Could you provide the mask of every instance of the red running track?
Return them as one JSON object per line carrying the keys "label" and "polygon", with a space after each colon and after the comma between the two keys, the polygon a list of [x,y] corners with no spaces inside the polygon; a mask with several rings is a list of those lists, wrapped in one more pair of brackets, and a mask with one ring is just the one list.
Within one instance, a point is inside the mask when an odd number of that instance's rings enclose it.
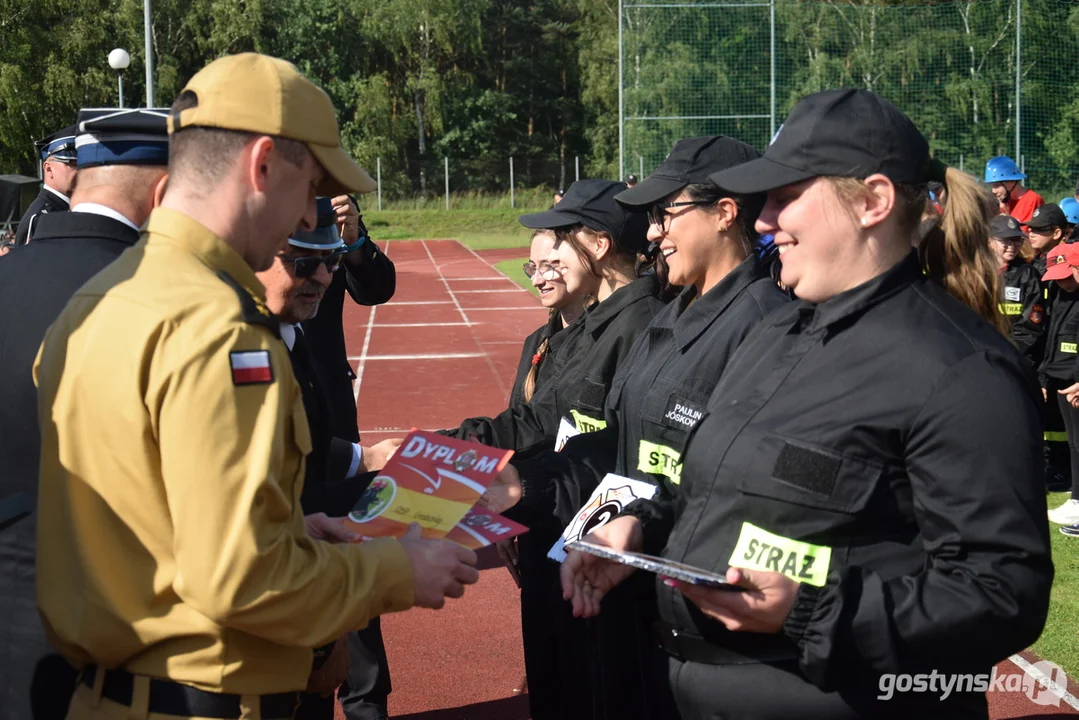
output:
{"label": "red running track", "polygon": [[[505,408],[524,337],[546,320],[546,313],[535,298],[497,271],[491,263],[528,254],[525,249],[474,252],[453,240],[387,242],[385,248],[397,269],[397,291],[391,302],[371,309],[346,303],[344,319],[348,352],[359,377],[356,386],[361,432],[366,443],[403,435],[413,426],[433,429],[456,426],[463,417],[496,414]],[[382,621],[394,688],[389,707],[392,717],[410,720],[528,720],[520,635],[518,591],[504,569],[490,555],[482,557],[480,582],[439,612],[419,609],[384,617]],[[1057,704],[1037,705],[1021,691],[988,693],[993,720],[1079,716],[1079,687],[1070,682],[1070,696]],[[1015,674],[1024,671],[1009,660],[998,666],[998,673]],[[1027,661],[1038,660],[1026,652]]]}

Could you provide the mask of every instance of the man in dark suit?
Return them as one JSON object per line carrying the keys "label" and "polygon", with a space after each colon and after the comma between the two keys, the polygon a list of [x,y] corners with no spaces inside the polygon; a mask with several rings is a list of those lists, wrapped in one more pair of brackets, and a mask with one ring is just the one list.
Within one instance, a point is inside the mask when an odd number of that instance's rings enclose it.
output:
{"label": "man in dark suit", "polygon": [[6,378],[0,385],[0,453],[5,467],[0,476],[0,585],[13,601],[0,607],[0,720],[15,720],[64,718],[75,683],[74,670],[49,647],[37,613],[34,569],[36,522],[32,513],[37,496],[39,439],[37,417],[37,393],[30,373],[45,331],[78,288],[138,240],[141,227],[164,189],[168,145],[165,110],[94,110],[80,111],[77,138],[80,184],[72,198],[72,211],[41,214],[34,222],[34,242],[15,249],[0,261],[0,363]]}
{"label": "man in dark suit", "polygon": [[[281,320],[281,337],[289,349],[293,370],[301,389],[314,449],[308,456],[301,502],[305,515],[324,513],[332,517],[343,516],[354,506],[374,475],[396,447],[398,441],[387,441],[366,448],[346,437],[350,428],[339,429],[330,396],[332,384],[327,381],[322,365],[317,361],[306,329],[306,321],[321,314],[321,304],[343,264],[345,247],[337,226],[337,215],[329,198],[319,198],[317,230],[290,238],[288,251],[277,256],[272,267],[258,275],[266,290],[267,307]],[[333,720],[334,696],[330,695],[305,694],[296,716],[297,720]],[[316,664],[327,655],[327,648],[316,651]],[[351,672],[378,671],[368,667],[352,667]],[[355,433],[355,412],[353,408],[351,433]]]}
{"label": "man in dark suit", "polygon": [[70,196],[75,187],[77,176],[75,138],[77,125],[71,125],[35,143],[42,160],[43,185],[38,195],[28,208],[21,219],[16,232],[15,245],[24,245],[34,237],[36,222],[44,214],[68,211],[70,204]]}
{"label": "man in dark suit", "polygon": [[[331,200],[339,229],[345,244],[343,261],[330,284],[315,316],[302,324],[313,354],[326,381],[326,387],[338,437],[360,442],[353,384],[355,377],[345,345],[342,318],[346,291],[355,303],[368,306],[386,303],[395,293],[396,276],[394,264],[369,237],[354,197],[340,196]],[[386,708],[391,687],[387,655],[382,638],[379,619],[375,617],[364,630],[347,635],[351,662],[348,680],[340,689],[338,695],[347,720],[382,720],[388,716]]]}
{"label": "man in dark suit", "polygon": [[394,264],[369,237],[359,212],[356,200],[349,196],[339,196],[331,200],[337,219],[338,227],[345,245],[341,270],[335,273],[315,316],[303,323],[315,357],[325,374],[332,407],[338,430],[342,437],[359,442],[355,399],[351,388],[355,377],[346,350],[342,321],[345,292],[359,305],[372,306],[388,302],[395,292],[396,277]]}

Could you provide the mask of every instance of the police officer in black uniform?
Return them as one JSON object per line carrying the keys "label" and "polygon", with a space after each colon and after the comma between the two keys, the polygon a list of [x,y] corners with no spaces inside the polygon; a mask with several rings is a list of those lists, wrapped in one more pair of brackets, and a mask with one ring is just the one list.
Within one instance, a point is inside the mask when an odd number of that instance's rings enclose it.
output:
{"label": "police officer in black uniform", "polygon": [[[712,177],[719,185],[743,192],[770,193],[756,228],[773,234],[782,255],[782,279],[801,300],[768,316],[729,362],[684,450],[680,490],[675,504],[640,501],[596,533],[615,547],[643,550],[726,576],[734,591],[668,580],[656,585],[661,619],[655,635],[668,655],[669,680],[683,718],[987,717],[984,692],[887,693],[899,673],[982,674],[1038,637],[1045,622],[1052,576],[1041,474],[1038,395],[1034,374],[999,330],[968,308],[996,305],[996,291],[963,280],[965,268],[947,264],[923,271],[910,240],[920,224],[928,180],[944,181],[949,193],[944,226],[971,228],[967,235],[934,230],[926,238],[927,257],[953,257],[992,270],[987,244],[989,207],[973,178],[930,161],[927,141],[905,115],[882,98],[864,90],[831,90],[800,100],[763,157]],[[595,614],[604,593],[629,574],[627,567],[572,552],[563,567],[564,587],[579,614]]]}
{"label": "police officer in black uniform", "polygon": [[[757,234],[753,226],[764,201],[763,194],[739,197],[711,183],[709,174],[760,157],[755,149],[730,137],[696,137],[679,141],[656,171],[636,187],[617,196],[620,203],[650,210],[649,237],[668,259],[670,282],[684,287],[678,298],[669,304],[639,338],[618,370],[605,406],[605,429],[571,438],[561,453],[547,452],[517,464],[525,492],[520,507],[548,506],[562,530],[572,519],[604,475],[609,472],[657,485],[662,493],[674,497],[680,482],[680,449],[703,412],[713,388],[734,351],[767,313],[787,302],[787,297],[773,282],[755,247]],[[594,658],[592,717],[617,719],[668,717],[671,713],[664,671],[651,647],[649,632],[654,615],[651,584],[642,576],[622,586],[604,601],[604,612],[591,627],[588,651]],[[554,603],[562,603],[557,564],[545,559],[540,578],[551,586]],[[540,619],[522,617],[523,625]]]}
{"label": "police officer in black uniform", "polygon": [[623,183],[591,179],[575,182],[555,209],[520,217],[522,224],[535,229],[555,229],[565,233],[581,227],[604,233],[613,241],[604,253],[602,262],[621,266],[619,273],[638,272],[641,276],[621,286],[600,302],[595,303],[563,332],[562,344],[554,358],[552,381],[545,384],[528,403],[512,407],[493,418],[470,418],[449,433],[464,439],[472,438],[492,446],[521,451],[553,448],[563,417],[572,422],[578,432],[594,430],[601,425],[604,403],[616,371],[636,338],[662,309],[665,279],[653,273],[643,273],[638,258],[649,251],[646,213],[628,210],[615,201],[615,196],[627,188]]}
{"label": "police officer in black uniform", "polygon": [[77,180],[75,137],[77,129],[76,124],[62,129],[36,143],[43,165],[43,185],[38,195],[28,208],[21,219],[16,232],[15,245],[25,245],[34,235],[36,222],[43,214],[68,211],[70,204],[70,196]]}
{"label": "police officer in black uniform", "polygon": [[74,685],[75,672],[47,643],[36,608],[34,563],[36,524],[32,511],[38,484],[38,455],[40,444],[37,420],[37,394],[30,372],[45,332],[77,289],[139,239],[139,229],[149,215],[164,184],[168,146],[165,110],[81,110],[78,119],[78,164],[83,183],[73,196],[72,212],[43,212],[34,221],[34,242],[14,252],[0,264],[0,363],[7,375],[0,388],[0,453],[5,467],[0,476],[0,506],[6,501],[18,516],[0,520],[0,586],[10,589],[13,602],[3,604],[8,613],[0,619],[8,639],[0,652],[6,661],[0,663],[0,719],[64,718]]}
{"label": "police officer in black uniform", "polygon": [[1042,284],[1037,270],[1021,256],[1019,250],[1026,236],[1017,220],[1011,216],[997,215],[990,221],[990,243],[1001,269],[1003,285],[1002,310],[1011,323],[1011,337],[1013,343],[1036,368],[1040,362],[1044,347],[1043,332],[1047,319],[1047,308]]}

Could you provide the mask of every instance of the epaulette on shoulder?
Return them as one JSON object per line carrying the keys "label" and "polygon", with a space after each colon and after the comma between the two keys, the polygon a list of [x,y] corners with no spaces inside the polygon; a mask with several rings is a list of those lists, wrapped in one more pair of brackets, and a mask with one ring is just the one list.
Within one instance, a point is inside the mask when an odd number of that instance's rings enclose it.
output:
{"label": "epaulette on shoulder", "polygon": [[262,325],[271,331],[275,337],[280,337],[280,322],[270,311],[261,309],[255,299],[251,294],[224,270],[220,270],[217,274],[238,296],[242,310],[242,319],[249,324]]}

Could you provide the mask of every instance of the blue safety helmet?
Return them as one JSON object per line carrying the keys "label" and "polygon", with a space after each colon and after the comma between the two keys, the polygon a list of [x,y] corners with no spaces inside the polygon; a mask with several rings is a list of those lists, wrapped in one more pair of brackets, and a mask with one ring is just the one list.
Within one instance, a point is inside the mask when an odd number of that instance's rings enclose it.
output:
{"label": "blue safety helmet", "polygon": [[1010,158],[1006,156],[997,156],[988,161],[985,168],[985,177],[984,182],[989,183],[1024,180],[1028,177],[1021,171],[1017,164]]}
{"label": "blue safety helmet", "polygon": [[1062,199],[1058,204],[1060,208],[1063,212],[1068,223],[1072,225],[1079,225],[1079,202],[1072,197],[1067,197]]}
{"label": "blue safety helmet", "polygon": [[327,197],[321,197],[316,199],[317,207],[317,225],[314,231],[306,232],[298,232],[289,238],[289,244],[293,246],[312,250],[335,251],[344,247],[344,243],[337,229],[337,219],[331,199]]}

